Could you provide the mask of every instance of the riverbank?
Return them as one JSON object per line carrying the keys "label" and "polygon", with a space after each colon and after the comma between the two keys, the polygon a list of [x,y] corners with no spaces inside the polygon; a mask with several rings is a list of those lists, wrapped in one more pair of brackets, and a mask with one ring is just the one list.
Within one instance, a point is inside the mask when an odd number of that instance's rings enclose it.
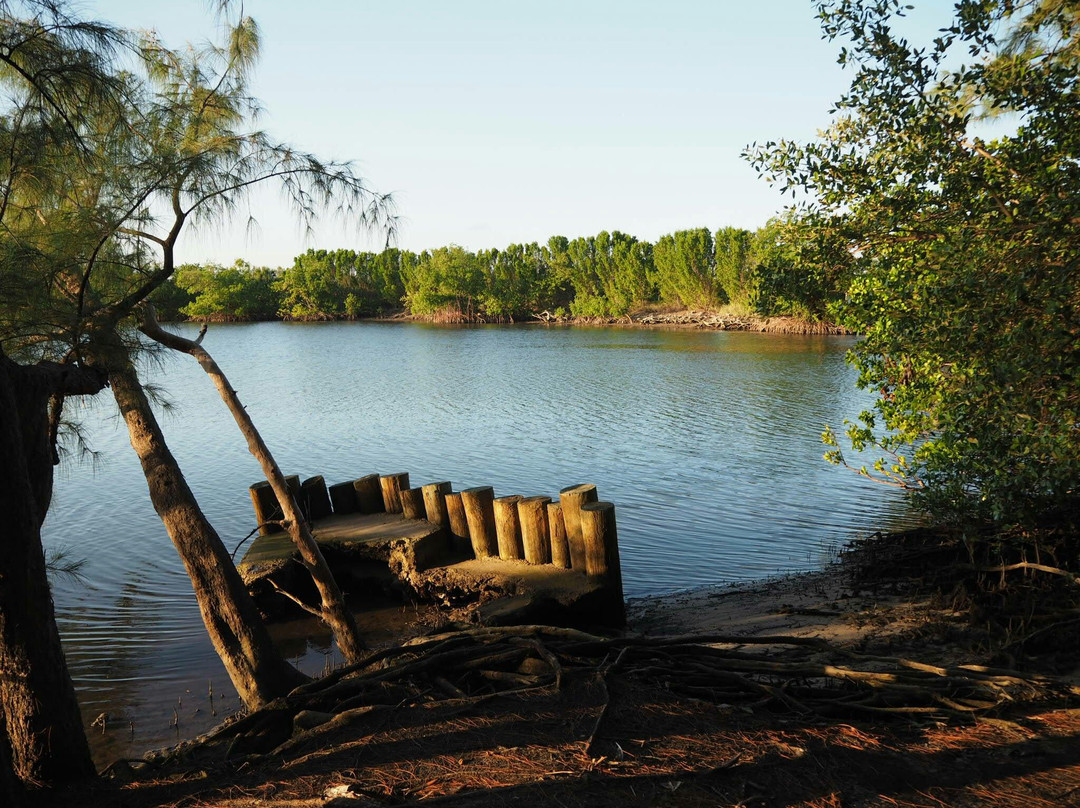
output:
{"label": "riverbank", "polygon": [[655,306],[631,312],[620,317],[575,317],[543,311],[521,320],[510,318],[490,321],[482,317],[470,317],[456,309],[443,311],[430,315],[413,315],[402,312],[380,318],[370,318],[370,321],[396,321],[467,325],[474,324],[534,325],[540,323],[545,325],[599,327],[607,326],[732,331],[808,335],[849,335],[853,333],[837,324],[789,316],[766,317],[749,312],[743,307],[727,307],[717,310],[661,308]]}
{"label": "riverbank", "polygon": [[[709,806],[979,806],[1007,808],[1080,804],[1080,714],[1076,647],[1065,663],[1058,653],[1050,677],[1035,645],[1019,654],[1015,642],[981,622],[973,611],[885,568],[865,576],[850,562],[814,572],[737,587],[717,587],[630,601],[630,630],[623,640],[547,628],[486,629],[440,626],[349,676],[340,673],[226,731],[210,742],[137,771],[114,766],[113,780],[88,793],[52,795],[59,805],[275,807],[618,805]],[[972,665],[1000,664],[1009,648],[1017,670],[1006,673]]]}
{"label": "riverbank", "polygon": [[443,311],[430,315],[415,315],[400,311],[374,316],[347,318],[276,319],[215,316],[192,318],[188,322],[213,324],[251,322],[409,322],[451,325],[548,325],[600,327],[604,326],[689,329],[811,335],[852,335],[851,331],[833,323],[789,316],[764,317],[738,309],[733,312],[728,310],[666,309],[651,308],[629,313],[620,317],[570,317],[543,311],[522,319],[506,318],[492,319],[479,316],[470,317],[458,310]]}

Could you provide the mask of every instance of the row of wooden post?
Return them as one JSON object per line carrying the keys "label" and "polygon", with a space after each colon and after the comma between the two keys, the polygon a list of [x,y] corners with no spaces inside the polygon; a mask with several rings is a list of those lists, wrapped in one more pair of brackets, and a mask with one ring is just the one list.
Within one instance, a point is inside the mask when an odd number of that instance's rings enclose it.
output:
{"label": "row of wooden post", "polygon": [[[578,570],[601,582],[622,611],[623,593],[614,504],[599,500],[595,484],[574,485],[561,490],[557,501],[545,496],[495,496],[492,486],[481,486],[454,493],[450,482],[442,481],[411,488],[407,471],[385,475],[371,474],[352,481],[326,486],[323,476],[315,476],[301,483],[296,475],[286,478],[304,514],[312,521],[333,514],[395,512],[411,519],[423,519],[445,528],[451,535],[470,544],[476,559],[498,558]],[[274,494],[266,481],[249,487],[262,534],[281,530],[274,522],[281,518]]]}

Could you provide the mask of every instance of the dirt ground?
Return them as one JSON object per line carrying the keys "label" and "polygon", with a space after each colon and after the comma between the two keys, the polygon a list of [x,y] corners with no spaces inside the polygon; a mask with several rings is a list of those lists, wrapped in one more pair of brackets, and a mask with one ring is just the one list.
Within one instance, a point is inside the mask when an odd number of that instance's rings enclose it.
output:
{"label": "dirt ground", "polygon": [[[831,717],[782,709],[776,704],[719,703],[678,692],[661,677],[606,676],[568,671],[560,686],[497,694],[483,701],[456,699],[381,706],[247,762],[192,762],[108,779],[91,791],[42,794],[30,804],[88,806],[203,806],[288,808],[403,805],[428,806],[720,806],[826,808],[865,806],[1027,808],[1080,806],[1080,700],[1021,701],[983,714]],[[934,600],[906,594],[892,585],[855,586],[841,567],[742,587],[708,589],[629,602],[630,633],[654,637],[709,634],[822,638],[844,648],[947,665],[984,662],[996,652],[968,611],[949,611]],[[1066,682],[1080,683],[1080,669],[1054,671]]]}

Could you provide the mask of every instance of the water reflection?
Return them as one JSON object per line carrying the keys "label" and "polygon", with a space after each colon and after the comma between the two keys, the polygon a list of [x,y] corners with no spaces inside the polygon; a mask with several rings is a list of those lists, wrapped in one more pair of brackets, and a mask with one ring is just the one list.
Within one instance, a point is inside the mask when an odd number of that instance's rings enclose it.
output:
{"label": "water reflection", "polygon": [[[903,504],[894,493],[821,462],[820,429],[854,416],[869,403],[842,360],[850,338],[687,331],[425,326],[398,324],[265,324],[212,326],[205,342],[229,375],[282,466],[291,474],[324,474],[330,483],[374,472],[409,470],[415,483],[451,479],[457,488],[493,484],[499,493],[552,493],[573,482],[597,482],[602,497],[616,501],[627,594],[640,595],[770,574],[817,564],[820,549],[904,518]],[[84,413],[93,444],[103,455],[97,471],[74,465],[63,470],[45,532],[48,545],[64,544],[88,559],[86,588],[57,580],[55,592],[62,633],[88,722],[104,710],[117,715],[104,750],[132,750],[170,741],[174,712],[187,733],[213,724],[208,694],[228,692],[230,708],[236,698],[203,630],[188,579],[148,499],[144,478],[110,400],[103,394]],[[166,435],[200,503],[230,549],[253,527],[246,485],[259,478],[259,469],[205,375],[187,357],[174,357],[150,376],[168,389],[177,408],[163,419]],[[280,636],[310,674],[333,662],[327,639],[308,638],[309,627],[298,626]],[[135,721],[136,743],[122,743],[121,721]]]}

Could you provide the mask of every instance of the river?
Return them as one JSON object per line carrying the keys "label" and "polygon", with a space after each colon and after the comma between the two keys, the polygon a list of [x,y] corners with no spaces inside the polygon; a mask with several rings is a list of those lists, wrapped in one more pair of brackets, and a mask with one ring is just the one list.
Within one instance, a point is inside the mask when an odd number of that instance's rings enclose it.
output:
{"label": "river", "polygon": [[[212,326],[204,343],[223,367],[286,473],[323,474],[329,484],[373,473],[409,471],[413,485],[451,479],[456,489],[493,484],[497,494],[549,494],[574,483],[591,482],[616,505],[626,593],[630,598],[820,566],[844,541],[904,521],[906,509],[897,493],[823,462],[820,434],[825,423],[838,427],[871,404],[844,360],[853,338],[728,332],[523,326],[449,327],[390,323],[260,324]],[[91,728],[98,762],[168,743],[209,727],[238,702],[204,632],[188,579],[149,501],[145,481],[109,392],[72,411],[95,454],[64,462],[45,529],[46,547],[86,561],[80,583],[57,576],[53,585],[60,627],[87,724],[107,711],[107,726]],[[147,364],[146,375],[169,404],[162,417],[167,438],[204,510],[231,550],[255,524],[246,486],[260,478],[259,468],[208,379],[190,357],[170,354]],[[335,660],[325,638],[290,637],[288,649],[308,674]]]}

